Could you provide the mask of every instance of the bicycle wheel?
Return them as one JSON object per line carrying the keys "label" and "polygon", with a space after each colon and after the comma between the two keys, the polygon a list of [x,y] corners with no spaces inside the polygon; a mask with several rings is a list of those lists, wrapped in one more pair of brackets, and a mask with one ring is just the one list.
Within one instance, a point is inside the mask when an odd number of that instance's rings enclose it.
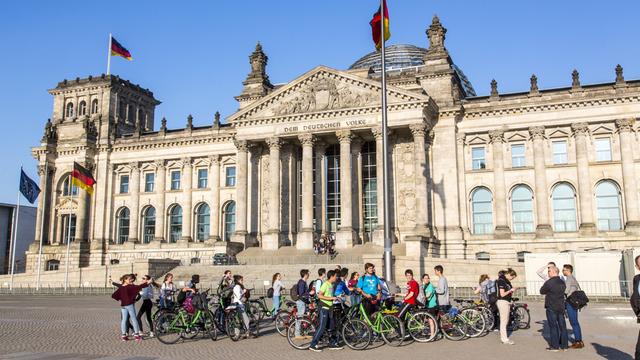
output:
{"label": "bicycle wheel", "polygon": [[226,326],[225,324],[226,320],[226,315],[223,310],[221,306],[217,307],[213,314],[215,322],[218,332],[222,333],[226,333]]}
{"label": "bicycle wheel", "polygon": [[425,311],[419,311],[410,315],[406,323],[405,331],[408,332],[412,339],[418,342],[428,342],[433,340],[437,334],[437,321],[432,315]]}
{"label": "bicycle wheel", "polygon": [[254,318],[260,321],[263,319],[264,315],[263,310],[259,303],[256,301],[250,301],[250,303],[247,310],[248,310],[248,314],[250,318]]}
{"label": "bicycle wheel", "polygon": [[209,336],[211,340],[216,341],[217,339],[218,334],[217,327],[215,323],[215,319],[213,314],[211,311],[208,311],[204,312],[204,329],[205,333]]}
{"label": "bicycle wheel", "polygon": [[478,337],[484,333],[486,327],[485,320],[480,310],[469,308],[465,309],[461,312],[462,319],[466,325],[466,335],[472,338]]}
{"label": "bicycle wheel", "polygon": [[515,311],[514,311],[517,316],[517,327],[520,329],[529,329],[530,327],[530,313],[528,309],[521,305],[516,305]]}
{"label": "bicycle wheel", "polygon": [[238,341],[242,336],[244,328],[240,314],[235,311],[233,311],[227,314],[226,325],[226,334],[230,337],[232,341]]}
{"label": "bicycle wheel", "polygon": [[280,310],[277,314],[275,320],[275,327],[277,331],[281,336],[286,337],[287,335],[287,330],[291,321],[292,315],[291,317],[291,313],[285,310]]}
{"label": "bicycle wheel", "polygon": [[[289,325],[287,331],[287,339],[290,345],[296,349],[301,350],[306,350],[309,348],[314,335],[315,335],[316,329],[312,322],[305,318],[302,318],[291,321]],[[299,327],[300,334],[296,335],[296,326],[300,326]]]}
{"label": "bicycle wheel", "polygon": [[480,307],[480,310],[485,320],[485,331],[490,331],[494,328],[495,324],[495,316],[492,310],[488,307],[482,306],[484,307]]}
{"label": "bicycle wheel", "polygon": [[464,339],[466,336],[466,332],[464,324],[452,317],[448,314],[443,314],[440,318],[440,328],[444,336],[448,339],[454,341],[458,341]]}
{"label": "bicycle wheel", "polygon": [[166,313],[161,315],[160,316],[155,325],[155,335],[161,343],[166,344],[173,344],[180,340],[181,336],[184,326],[181,319],[177,314],[173,313]]}
{"label": "bicycle wheel", "polygon": [[358,319],[349,319],[343,326],[341,332],[342,338],[344,342],[350,349],[357,350],[363,350],[367,348],[371,342],[372,335],[370,327],[363,321]]}
{"label": "bicycle wheel", "polygon": [[386,344],[396,347],[401,345],[404,339],[404,328],[403,324],[401,320],[395,316],[387,314],[383,316],[380,325],[380,330],[382,337]]}

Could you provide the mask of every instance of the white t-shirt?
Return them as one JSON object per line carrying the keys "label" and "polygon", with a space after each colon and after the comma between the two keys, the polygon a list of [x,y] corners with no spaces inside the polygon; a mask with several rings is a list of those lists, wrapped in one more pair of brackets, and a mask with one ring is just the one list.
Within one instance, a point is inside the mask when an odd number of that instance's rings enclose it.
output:
{"label": "white t-shirt", "polygon": [[275,296],[280,296],[283,284],[282,283],[280,280],[276,280],[273,284],[274,297]]}
{"label": "white t-shirt", "polygon": [[243,303],[244,295],[244,291],[240,285],[235,285],[233,289],[232,303],[237,303],[241,304]]}
{"label": "white t-shirt", "polygon": [[176,293],[177,288],[176,288],[175,284],[171,283],[172,284],[163,283],[161,287],[161,297],[168,297],[172,296],[175,291]]}

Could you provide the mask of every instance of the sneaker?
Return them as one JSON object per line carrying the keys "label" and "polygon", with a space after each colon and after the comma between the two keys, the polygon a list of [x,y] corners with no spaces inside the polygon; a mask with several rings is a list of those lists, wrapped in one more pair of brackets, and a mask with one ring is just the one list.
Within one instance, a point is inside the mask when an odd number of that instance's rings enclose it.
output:
{"label": "sneaker", "polygon": [[507,345],[514,345],[515,343],[511,340],[505,340],[507,341],[502,341],[502,344]]}
{"label": "sneaker", "polygon": [[330,350],[342,350],[343,348],[343,347],[336,344],[337,345],[331,345],[327,348]]}
{"label": "sneaker", "polygon": [[547,348],[546,350],[550,352],[558,352],[561,350],[557,348]]}
{"label": "sneaker", "polygon": [[149,332],[148,337],[153,338],[155,336],[153,332]]}
{"label": "sneaker", "polygon": [[121,340],[125,342],[129,340],[128,336],[126,335],[122,335],[121,338]]}
{"label": "sneaker", "polygon": [[134,338],[136,342],[138,342],[142,340],[142,337],[139,335],[135,335]]}
{"label": "sneaker", "polygon": [[322,349],[321,349],[316,346],[310,346],[309,349],[310,350],[314,352],[322,352]]}

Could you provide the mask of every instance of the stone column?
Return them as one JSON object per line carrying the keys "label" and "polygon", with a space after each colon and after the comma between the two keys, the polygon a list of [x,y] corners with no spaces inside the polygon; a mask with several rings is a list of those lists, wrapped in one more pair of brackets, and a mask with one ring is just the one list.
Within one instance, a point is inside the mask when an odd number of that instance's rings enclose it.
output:
{"label": "stone column", "polygon": [[376,141],[376,169],[377,215],[377,227],[373,235],[373,244],[379,246],[384,246],[384,222],[383,211],[384,205],[383,194],[384,190],[383,181],[384,174],[383,163],[384,156],[383,149],[383,141],[382,130],[379,126],[371,129]]}
{"label": "stone column", "polygon": [[[47,237],[43,234],[46,234],[46,228],[42,233],[42,224],[45,220],[45,199],[51,198],[48,190],[46,181],[48,177],[45,170],[46,166],[44,165],[38,165],[38,172],[40,177],[39,186],[41,190],[41,194],[38,199],[38,204],[36,216],[36,225],[35,230],[34,243],[39,245],[40,241],[42,237]],[[47,243],[43,241],[43,245]],[[47,171],[50,173],[52,171]],[[51,208],[50,203],[49,206]]]}
{"label": "stone column", "polygon": [[529,127],[530,136],[532,140],[534,153],[535,194],[537,215],[537,222],[536,233],[538,237],[546,237],[552,235],[553,230],[550,224],[549,211],[548,205],[549,199],[547,189],[545,157],[544,150],[545,128],[542,126]]}
{"label": "stone column", "polygon": [[324,141],[317,141],[315,145],[316,157],[316,196],[315,200],[316,212],[316,224],[317,228],[316,231],[323,232],[326,228],[326,191],[325,160],[324,162],[327,145]]}
{"label": "stone column", "polygon": [[352,220],[352,187],[351,146],[352,134],[350,130],[341,130],[336,133],[340,143],[340,200],[341,204],[340,209],[341,210],[340,225],[339,229],[336,235],[336,248],[341,249],[351,248],[354,243],[354,234]]}
{"label": "stone column", "polygon": [[192,216],[193,212],[192,205],[192,191],[193,173],[192,158],[187,157],[182,159],[183,173],[182,172],[183,194],[183,201],[182,221],[182,238],[178,241],[187,242],[192,242]]}
{"label": "stone column", "polygon": [[459,210],[460,226],[465,235],[470,232],[468,220],[468,203],[466,185],[465,166],[466,166],[464,153],[466,134],[464,133],[456,133],[457,151],[457,163],[458,185],[458,202]]}
{"label": "stone column", "polygon": [[302,146],[302,231],[298,233],[296,247],[301,250],[313,249],[313,148],[315,140],[314,134],[308,133],[298,136]]}
{"label": "stone column", "polygon": [[638,192],[635,167],[633,155],[634,140],[633,127],[635,120],[634,118],[616,120],[620,142],[622,171],[623,177],[624,199],[626,214],[626,221],[625,230],[636,233],[640,232],[640,217],[638,205]]}
{"label": "stone column", "polygon": [[266,139],[270,151],[269,156],[269,180],[270,188],[268,196],[269,201],[268,214],[269,223],[267,232],[263,239],[263,249],[268,250],[278,250],[280,243],[280,207],[281,202],[280,179],[281,172],[280,157],[280,150],[282,143],[280,139],[276,137]]}
{"label": "stone column", "polygon": [[494,175],[494,198],[496,214],[495,217],[495,238],[510,238],[510,229],[508,224],[507,207],[507,199],[505,186],[504,167],[504,130],[495,130],[489,132],[490,140],[492,144]]}
{"label": "stone column", "polygon": [[130,183],[130,193],[131,199],[130,218],[129,237],[128,241],[132,243],[138,243],[139,224],[140,212],[139,214],[140,180],[140,166],[138,162],[133,162],[129,164],[131,168]]}
{"label": "stone column", "polygon": [[248,180],[248,142],[245,140],[235,140],[234,143],[237,149],[236,160],[237,177],[236,182],[236,229],[234,234],[232,237],[233,242],[237,242],[245,245],[248,232],[247,229],[247,212],[248,206],[247,202]]}
{"label": "stone column", "polygon": [[210,187],[212,193],[210,211],[210,229],[209,242],[215,242],[220,241],[219,230],[220,218],[221,216],[219,200],[220,196],[220,161],[219,155],[214,155],[210,157]]}
{"label": "stone column", "polygon": [[361,155],[364,142],[361,138],[357,137],[352,140],[351,148],[352,178],[352,188],[355,193],[353,197],[352,205],[353,219],[353,228],[358,230],[355,234],[360,239],[364,239],[364,211],[362,204],[363,195],[362,180],[362,157]]}
{"label": "stone column", "polygon": [[[81,242],[87,240],[87,235],[88,213],[88,207],[89,197],[87,192],[79,188],[76,198],[78,206],[76,214],[76,229],[75,233],[74,242]],[[91,171],[93,170],[88,163],[84,163],[84,167]]]}
{"label": "stone column", "polygon": [[587,138],[589,133],[589,129],[587,123],[575,123],[571,125],[575,139],[576,149],[576,160],[577,164],[580,211],[580,220],[581,218],[580,229],[581,232],[592,233],[596,231],[596,227],[594,221],[592,201],[592,196],[591,183],[589,169],[589,160],[587,142]]}
{"label": "stone column", "polygon": [[415,167],[414,171],[416,192],[416,216],[415,235],[431,236],[428,226],[427,211],[427,179],[426,175],[427,171],[426,167],[428,166],[426,156],[425,138],[427,127],[424,123],[410,125],[409,127],[414,139],[414,157]]}
{"label": "stone column", "polygon": [[156,223],[154,241],[157,242],[164,242],[166,211],[165,199],[166,181],[166,168],[163,160],[158,160],[155,162],[156,168],[156,172],[155,179],[156,183],[154,188],[157,208],[156,209]]}

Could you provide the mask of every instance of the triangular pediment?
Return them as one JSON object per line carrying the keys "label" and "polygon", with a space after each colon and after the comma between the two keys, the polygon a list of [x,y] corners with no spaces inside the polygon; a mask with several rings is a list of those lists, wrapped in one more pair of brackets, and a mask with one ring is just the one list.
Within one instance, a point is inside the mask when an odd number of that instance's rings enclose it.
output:
{"label": "triangular pediment", "polygon": [[[246,119],[273,118],[306,113],[316,113],[336,111],[344,109],[380,107],[381,101],[381,86],[378,81],[362,78],[346,72],[340,71],[323,66],[319,66],[289,83],[278,88],[270,94],[230,116],[226,121],[230,122],[241,121]],[[392,86],[387,86],[387,101],[390,106],[401,103],[409,103],[430,102],[430,96],[412,92]]]}
{"label": "triangular pediment", "polygon": [[525,141],[529,138],[528,137],[524,132],[515,132],[508,136],[508,141],[510,142],[514,142]]}
{"label": "triangular pediment", "polygon": [[552,130],[549,134],[549,138],[565,138],[569,136],[570,135],[569,131],[559,128],[558,129]]}
{"label": "triangular pediment", "polygon": [[600,125],[593,129],[591,133],[594,135],[607,135],[613,133],[613,128],[608,126],[602,125]]}

